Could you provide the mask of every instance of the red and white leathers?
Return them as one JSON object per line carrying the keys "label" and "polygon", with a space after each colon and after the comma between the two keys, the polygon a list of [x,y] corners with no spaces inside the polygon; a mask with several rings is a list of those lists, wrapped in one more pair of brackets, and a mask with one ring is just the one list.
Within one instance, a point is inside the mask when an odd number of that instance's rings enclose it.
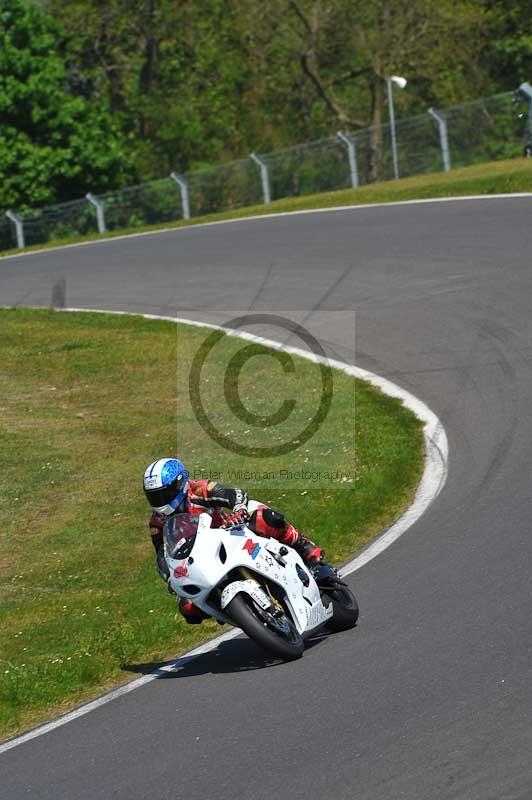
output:
{"label": "red and white leathers", "polygon": [[[208,480],[190,481],[186,497],[175,513],[185,513],[198,514],[205,511],[211,514],[213,528],[227,523],[228,517],[223,513],[222,508],[233,509],[232,517],[236,517],[246,510],[248,499],[246,493],[239,489],[225,486]],[[287,522],[283,514],[265,505],[254,502],[252,510],[246,523],[250,529],[261,536],[272,537],[293,548],[300,554],[304,561],[310,564],[319,562],[323,556],[321,549],[309,539],[301,534],[293,525]],[[149,528],[157,555],[157,566],[159,573],[164,580],[168,580],[168,568],[164,557],[163,538],[162,530],[167,517],[154,511],[149,521]],[[179,603],[179,609],[187,621],[191,623],[201,622],[206,615],[189,600],[181,599]]]}

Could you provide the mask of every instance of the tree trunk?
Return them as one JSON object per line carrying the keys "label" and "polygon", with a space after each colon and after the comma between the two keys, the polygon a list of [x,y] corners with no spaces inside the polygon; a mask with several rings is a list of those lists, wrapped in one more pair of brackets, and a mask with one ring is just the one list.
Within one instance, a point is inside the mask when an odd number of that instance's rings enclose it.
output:
{"label": "tree trunk", "polygon": [[[155,16],[155,4],[154,0],[149,0],[146,11],[146,17],[144,21],[143,42],[144,57],[139,76],[139,85],[141,98],[149,98],[151,94],[159,43],[157,36]],[[148,116],[141,111],[140,116],[140,126],[141,136],[146,139],[150,137],[152,133],[152,123]]]}

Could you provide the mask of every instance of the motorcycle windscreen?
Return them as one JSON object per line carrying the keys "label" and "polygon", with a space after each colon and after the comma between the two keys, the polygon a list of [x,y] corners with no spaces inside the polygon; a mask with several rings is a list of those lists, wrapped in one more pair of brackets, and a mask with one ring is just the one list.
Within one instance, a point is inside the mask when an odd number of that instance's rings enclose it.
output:
{"label": "motorcycle windscreen", "polygon": [[167,555],[172,559],[179,560],[187,558],[190,554],[193,548],[196,537],[199,521],[199,515],[185,514],[179,514],[169,518],[165,524],[164,531],[164,535]]}

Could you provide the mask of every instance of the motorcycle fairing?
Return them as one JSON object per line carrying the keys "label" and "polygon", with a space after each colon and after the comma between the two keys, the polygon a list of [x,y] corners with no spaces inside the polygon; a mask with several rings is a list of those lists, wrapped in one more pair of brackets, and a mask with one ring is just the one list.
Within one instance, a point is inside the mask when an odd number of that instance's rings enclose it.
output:
{"label": "motorcycle fairing", "polygon": [[[200,608],[210,615],[225,622],[230,622],[226,615],[207,601],[212,590],[223,581],[231,570],[242,567],[266,578],[281,587],[298,632],[305,636],[328,620],[333,614],[332,604],[324,605],[317,584],[300,557],[294,550],[280,544],[277,540],[258,536],[245,526],[230,530],[211,528],[211,517],[203,512],[199,517],[197,534],[192,551],[186,560],[173,560],[166,552],[166,557],[170,571],[170,585],[180,596],[189,598]],[[240,590],[249,593],[250,585],[245,581],[240,581]],[[306,587],[297,572],[307,574],[309,580]],[[179,567],[186,566],[187,574],[182,576]],[[200,591],[187,592],[188,585]],[[243,535],[236,533],[241,530]]]}

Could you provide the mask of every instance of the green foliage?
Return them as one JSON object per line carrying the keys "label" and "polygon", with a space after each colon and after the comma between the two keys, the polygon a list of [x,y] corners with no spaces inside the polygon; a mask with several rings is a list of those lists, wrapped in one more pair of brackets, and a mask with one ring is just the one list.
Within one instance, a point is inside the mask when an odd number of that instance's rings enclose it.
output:
{"label": "green foliage", "polygon": [[186,171],[244,155],[252,150],[266,151],[336,133],[339,127],[355,129],[385,122],[384,77],[392,72],[406,72],[410,89],[396,100],[402,115],[426,110],[427,104],[445,105],[476,97],[487,84],[479,59],[487,25],[483,5],[475,0],[383,0],[370,3],[360,0],[209,0],[198,3],[183,0],[140,0],[133,5],[127,0],[47,0],[53,16],[65,20],[71,36],[71,54],[90,97],[105,96],[129,136],[129,150],[143,179],[166,176],[171,170]]}
{"label": "green foliage", "polygon": [[506,0],[502,4],[500,0],[492,1],[486,2],[489,39],[490,43],[484,54],[485,67],[491,78],[502,89],[512,90],[520,83],[524,81],[532,82],[532,37],[531,30],[532,4],[531,0]]}
{"label": "green foliage", "polygon": [[131,178],[132,172],[124,161],[122,137],[103,104],[88,103],[83,97],[74,95],[69,87],[65,46],[60,27],[36,5],[18,0],[1,0],[0,8],[0,206],[18,208],[65,200],[91,189],[96,191]]}
{"label": "green foliage", "polygon": [[49,7],[54,16],[66,20],[71,36],[71,54],[82,78],[83,86],[91,98],[104,96],[129,136],[130,152],[144,178],[163,177],[174,169],[180,170],[205,165],[239,151],[241,144],[238,129],[240,98],[248,73],[236,33],[232,8],[222,0],[203,0],[202,4],[172,0],[140,0],[134,4],[126,0],[115,0],[105,3],[94,0],[50,0]]}
{"label": "green foliage", "polygon": [[[387,120],[385,78],[394,72],[408,77],[408,89],[394,93],[398,119],[424,113],[431,104],[441,108],[514,87],[522,80],[532,79],[532,41],[526,23],[532,12],[532,0],[377,0],[201,0],[42,0],[38,5],[27,0],[0,0],[2,48],[0,55],[0,149],[1,205],[40,205],[81,197],[89,188],[100,193],[138,181],[166,178],[173,169],[184,173],[246,156],[252,150],[263,153],[335,134],[338,128],[354,132],[372,126],[361,146],[360,170],[365,182],[385,179],[389,174],[383,125]],[[345,177],[331,150],[324,173],[318,175],[311,156],[293,153],[279,167],[277,198],[292,184],[298,194],[342,186]],[[221,185],[211,190],[199,174],[195,205],[201,213],[215,210],[215,197],[230,195],[237,183],[244,185],[242,196],[230,198],[224,207],[255,201],[256,178],[240,169],[216,179]],[[437,168],[437,142],[421,168]],[[127,218],[149,222],[149,213],[132,209]],[[416,170],[416,157],[404,153],[409,172]],[[174,207],[169,199],[165,215],[171,220]]]}

